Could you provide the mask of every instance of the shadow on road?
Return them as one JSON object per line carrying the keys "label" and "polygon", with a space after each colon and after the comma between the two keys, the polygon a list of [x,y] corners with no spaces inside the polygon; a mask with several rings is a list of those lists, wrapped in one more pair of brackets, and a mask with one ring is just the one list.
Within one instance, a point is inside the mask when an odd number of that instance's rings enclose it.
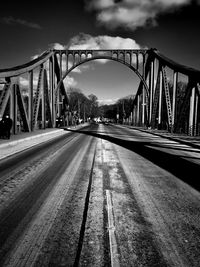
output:
{"label": "shadow on road", "polygon": [[[105,134],[100,134],[95,131],[89,131],[65,129],[64,130],[77,132],[83,134],[92,136],[103,139],[132,151],[145,158],[153,163],[169,172],[188,184],[200,192],[200,179],[198,178],[200,173],[200,165],[189,161],[185,159],[180,156],[174,154],[170,154],[166,152],[153,148],[154,144],[151,142],[135,141],[125,140],[115,137],[110,136]],[[154,147],[158,147],[157,143]],[[162,146],[162,144],[159,145]]]}

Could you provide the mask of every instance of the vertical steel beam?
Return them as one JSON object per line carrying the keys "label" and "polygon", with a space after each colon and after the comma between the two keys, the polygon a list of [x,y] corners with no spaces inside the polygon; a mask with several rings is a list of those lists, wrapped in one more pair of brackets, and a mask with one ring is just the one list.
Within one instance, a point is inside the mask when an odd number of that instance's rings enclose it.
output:
{"label": "vertical steel beam", "polygon": [[123,58],[123,62],[126,63],[126,52],[124,51],[122,52]]}
{"label": "vertical steel beam", "polygon": [[55,121],[56,123],[55,118],[55,67],[54,56],[52,56],[49,61],[49,75],[50,85],[51,101],[51,112],[52,122],[52,126],[55,127]]}
{"label": "vertical steel beam", "polygon": [[42,96],[41,94],[42,111],[42,128],[45,129],[46,127],[46,102],[45,87],[44,71],[44,69],[42,70],[41,83],[41,92]]}
{"label": "vertical steel beam", "polygon": [[59,55],[60,57],[60,79],[62,79],[62,55],[61,51]]}
{"label": "vertical steel beam", "polygon": [[154,63],[154,75],[153,79],[154,77],[153,84],[153,100],[154,98],[156,89],[157,81],[159,73],[159,68],[160,64],[159,63],[155,58]]}
{"label": "vertical steel beam", "polygon": [[177,87],[178,73],[176,72],[174,72],[173,77],[173,92],[172,107],[172,131],[174,131],[174,126],[176,119],[176,103],[177,91]]}
{"label": "vertical steel beam", "polygon": [[11,91],[10,100],[11,107],[11,111],[10,115],[12,120],[13,120],[13,127],[12,131],[14,135],[15,134],[17,133],[17,103],[16,88],[16,84],[13,84]]}
{"label": "vertical steel beam", "polygon": [[137,98],[137,126],[139,126],[140,122],[140,95],[138,95]]}
{"label": "vertical steel beam", "polygon": [[67,72],[69,68],[68,59],[69,55],[68,57],[68,53],[66,53],[66,70]]}
{"label": "vertical steel beam", "polygon": [[86,120],[85,113],[85,101],[83,104],[83,118],[84,124]]}
{"label": "vertical steel beam", "polygon": [[60,92],[60,88],[57,92],[58,95],[57,98],[58,114],[58,116],[61,117],[62,113],[62,107],[63,101],[62,94]]}
{"label": "vertical steel beam", "polygon": [[133,109],[133,126],[137,125],[136,124],[136,108],[138,107],[134,106]]}
{"label": "vertical steel beam", "polygon": [[132,67],[132,52],[130,52],[130,64]]}
{"label": "vertical steel beam", "polygon": [[158,75],[160,75],[159,91],[159,100],[158,115],[158,124],[160,125],[162,121],[162,100],[163,84],[163,79],[162,70],[160,70]]}
{"label": "vertical steel beam", "polygon": [[119,51],[117,51],[117,60],[119,60]]}
{"label": "vertical steel beam", "polygon": [[192,90],[190,98],[190,104],[189,119],[189,135],[193,136],[194,130],[194,120],[195,104],[195,87],[193,87]]}
{"label": "vertical steel beam", "polygon": [[142,95],[142,126],[146,125],[145,124],[145,93],[146,91],[143,84]]}
{"label": "vertical steel beam", "polygon": [[136,67],[137,71],[139,67],[139,62],[138,53],[136,53]]}
{"label": "vertical steel beam", "polygon": [[153,100],[154,83],[154,60],[153,62],[152,60],[150,69],[149,84],[149,89],[150,93],[149,100],[149,125],[151,125],[152,114]]}
{"label": "vertical steel beam", "polygon": [[197,126],[198,122],[198,106],[199,98],[197,90],[196,89],[195,96],[196,94],[195,101],[195,107],[194,114],[195,112],[194,117],[194,135],[196,136],[198,133],[198,126],[197,128],[198,124]]}
{"label": "vertical steel beam", "polygon": [[79,51],[78,56],[78,64],[82,63],[81,62],[81,53]]}
{"label": "vertical steel beam", "polygon": [[130,119],[130,125],[132,125],[133,117],[133,112],[131,112]]}
{"label": "vertical steel beam", "polygon": [[15,107],[14,100],[14,96],[13,98],[14,90],[14,85],[11,87],[9,99],[10,107],[10,111],[9,115],[10,113],[10,118],[12,119],[13,123],[12,128],[11,130],[13,134],[15,134],[15,130],[16,128],[14,122],[14,116],[15,118],[14,113],[14,105]]}
{"label": "vertical steel beam", "polygon": [[73,52],[72,57],[72,68],[75,64],[75,54]]}
{"label": "vertical steel beam", "polygon": [[143,58],[142,62],[143,60],[142,65],[142,76],[144,79],[145,81],[145,74],[146,76],[145,71],[145,65],[146,61],[145,63],[146,57],[145,53],[144,55],[143,53]]}
{"label": "vertical steel beam", "polygon": [[28,75],[30,76],[28,76],[29,82],[29,96],[28,111],[28,118],[30,130],[33,131],[33,70],[29,71]]}

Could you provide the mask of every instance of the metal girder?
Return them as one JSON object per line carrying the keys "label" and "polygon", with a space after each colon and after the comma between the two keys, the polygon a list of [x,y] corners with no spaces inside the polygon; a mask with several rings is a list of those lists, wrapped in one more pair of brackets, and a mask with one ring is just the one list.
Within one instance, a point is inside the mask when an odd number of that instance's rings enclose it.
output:
{"label": "metal girder", "polygon": [[[150,71],[150,69],[151,63],[153,59],[152,55],[149,55],[149,53],[146,61],[144,65],[143,76],[145,77],[143,77],[146,82],[146,80]],[[136,98],[138,94],[141,94],[143,86],[143,82],[141,80],[137,91]],[[147,96],[149,96],[149,90],[147,93]]]}
{"label": "metal girder", "polygon": [[47,76],[47,72],[44,68],[44,74],[43,72],[44,78],[44,96],[46,104],[46,111],[47,117],[49,121],[49,126],[52,127],[52,117],[50,105],[49,95],[48,86]]}
{"label": "metal girder", "polygon": [[[58,62],[56,55],[54,55],[55,68],[55,72],[57,79],[57,83],[62,80],[61,71],[61,69]],[[63,81],[62,81],[59,88],[62,95],[67,99],[67,96],[65,87]],[[57,93],[55,90],[55,103],[57,103]]]}
{"label": "metal girder", "polygon": [[170,98],[169,87],[167,79],[166,71],[164,66],[162,66],[163,81],[165,93],[166,104],[167,108],[168,122],[170,129],[172,126],[172,111],[171,102]]}
{"label": "metal girder", "polygon": [[17,99],[18,106],[21,116],[23,122],[24,130],[30,132],[31,130],[28,120],[28,116],[26,111],[25,106],[22,95],[21,96],[21,92],[19,86],[20,85],[16,85],[16,89]]}
{"label": "metal girder", "polygon": [[15,77],[28,72],[36,68],[42,64],[43,64],[55,53],[52,51],[45,51],[42,55],[35,59],[25,64],[11,68],[7,69],[0,69],[0,78],[9,77]]}
{"label": "metal girder", "polygon": [[173,78],[173,89],[172,104],[172,129],[173,127],[172,132],[174,129],[174,128],[176,121],[176,106],[177,90],[177,85],[178,77],[178,73],[174,71]]}
{"label": "metal girder", "polygon": [[159,102],[160,90],[160,71],[162,70],[161,65],[162,64],[159,64],[158,71],[157,79],[155,87],[154,97],[153,101],[152,116],[151,126],[154,128],[156,125],[156,118],[158,107]]}
{"label": "metal girder", "polygon": [[44,66],[42,65],[41,64],[40,68],[38,80],[37,88],[34,100],[33,111],[33,130],[36,126],[36,122],[37,122],[39,107],[40,103],[40,97],[42,82],[43,78],[43,74]]}
{"label": "metal girder", "polygon": [[5,82],[2,92],[0,96],[0,117],[2,117],[6,108],[10,94],[11,84],[11,79],[9,78],[6,80],[6,84]]}
{"label": "metal girder", "polygon": [[176,132],[180,129],[181,129],[184,122],[187,121],[186,119],[188,108],[189,110],[190,98],[191,90],[194,85],[194,83],[190,80],[189,79],[188,85],[186,89],[186,90],[183,102],[181,106],[179,115],[177,119],[177,122],[175,126],[175,132]]}
{"label": "metal girder", "polygon": [[183,74],[197,81],[200,81],[200,71],[196,69],[183,65],[180,64],[174,61],[163,55],[156,49],[150,49],[152,55],[160,61],[162,65],[164,65],[175,71]]}

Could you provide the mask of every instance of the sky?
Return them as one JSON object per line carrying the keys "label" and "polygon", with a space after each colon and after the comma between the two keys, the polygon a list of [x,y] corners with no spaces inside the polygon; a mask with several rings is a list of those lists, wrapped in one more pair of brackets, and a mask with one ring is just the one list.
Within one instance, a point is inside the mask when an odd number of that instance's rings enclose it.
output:
{"label": "sky", "polygon": [[[161,53],[177,62],[200,70],[200,0],[66,0],[48,1],[44,0],[40,1],[20,1],[22,0],[8,1],[2,0],[0,11],[0,31],[1,35],[0,50],[0,69],[7,68],[23,64],[29,61],[35,56],[51,48],[103,49],[122,48],[132,49],[139,48],[157,48]],[[119,63],[113,61],[99,62],[92,61],[82,65],[77,69],[70,73],[64,83],[69,87],[73,87],[81,89],[84,94],[88,95],[92,93],[96,95],[101,103],[111,103],[122,97],[136,93],[139,80],[135,73],[125,66]]]}

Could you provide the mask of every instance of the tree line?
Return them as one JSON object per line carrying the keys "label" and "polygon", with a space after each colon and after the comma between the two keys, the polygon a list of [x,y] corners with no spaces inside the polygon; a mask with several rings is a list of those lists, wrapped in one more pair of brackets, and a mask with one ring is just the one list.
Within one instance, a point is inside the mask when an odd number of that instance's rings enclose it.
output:
{"label": "tree line", "polygon": [[73,116],[78,117],[82,121],[93,120],[97,118],[101,120],[110,120],[108,121],[123,123],[123,120],[127,120],[131,115],[134,97],[133,95],[128,96],[121,98],[113,104],[108,105],[106,104],[101,105],[99,104],[97,96],[93,94],[87,96],[82,93],[81,89],[75,88],[69,88],[67,91],[68,100],[69,102],[67,106],[67,111],[65,111],[66,115],[70,113]]}

